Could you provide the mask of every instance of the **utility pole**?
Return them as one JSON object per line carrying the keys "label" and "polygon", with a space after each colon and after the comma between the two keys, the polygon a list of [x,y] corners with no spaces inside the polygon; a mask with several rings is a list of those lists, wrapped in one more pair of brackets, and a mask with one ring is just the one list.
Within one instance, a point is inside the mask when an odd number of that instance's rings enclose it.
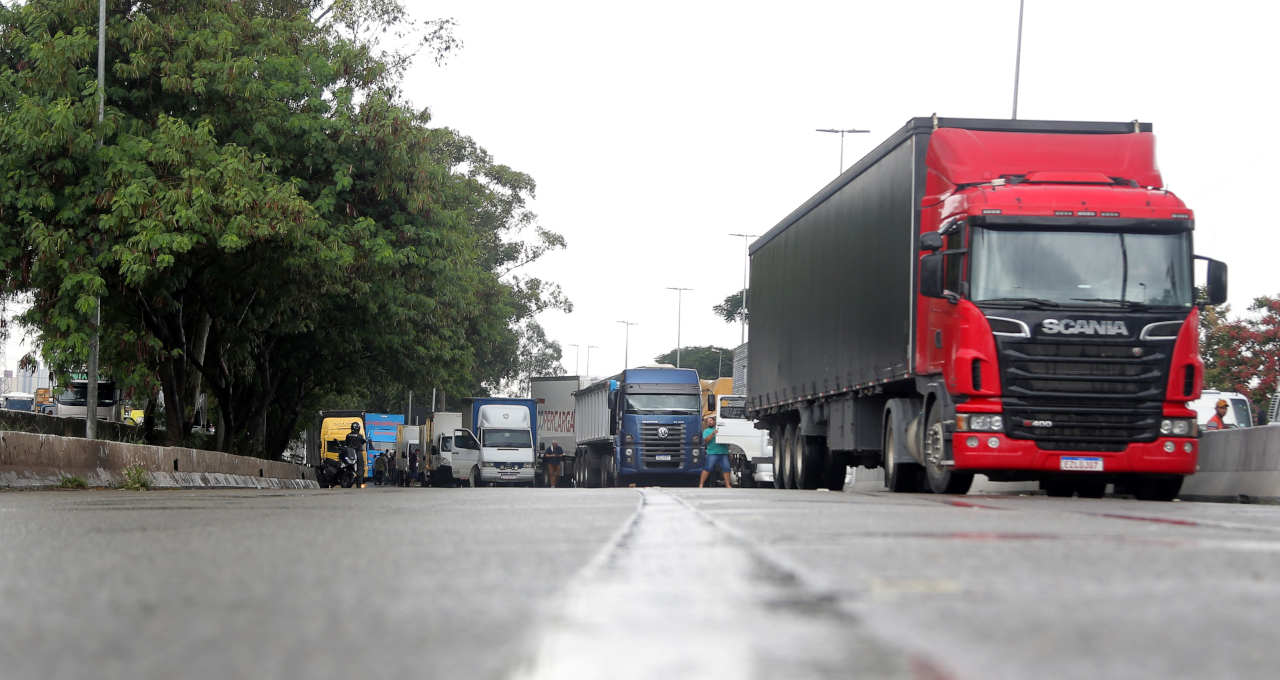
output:
{"label": "utility pole", "polygon": [[748,278],[749,260],[749,240],[758,237],[758,235],[741,233],[732,233],[728,236],[735,237],[742,237],[744,240],[744,256],[743,283],[740,302],[741,302],[739,313],[741,322],[741,333],[740,344],[745,343],[745,328],[748,308],[747,303]]}
{"label": "utility pole", "polygon": [[[88,364],[86,368],[86,418],[85,433],[86,439],[96,439],[97,425],[100,326],[101,300],[100,296],[95,296],[95,304],[93,316],[93,327],[90,339]],[[97,143],[99,150],[103,145],[103,128],[105,113],[105,62],[106,26],[106,0],[99,0],[98,81],[98,139]]]}
{"label": "utility pole", "polygon": [[677,368],[681,367],[681,328],[682,306],[682,293],[694,289],[681,287],[668,287],[666,288],[677,292],[677,341],[676,354]]}
{"label": "utility pole", "polygon": [[629,330],[631,326],[636,325],[639,323],[622,320],[616,322],[622,324],[626,327],[626,332],[624,342],[624,370],[629,367]]}
{"label": "utility pole", "polygon": [[1025,0],[1019,0],[1019,7],[1018,28],[1017,39],[1017,48],[1015,62],[1015,78],[1013,96],[1013,102],[1012,119],[1017,120],[1017,115],[1018,95],[1020,72],[1020,58],[1022,38],[1023,14]]}
{"label": "utility pole", "polygon": [[574,375],[579,375],[579,368],[580,350],[580,346],[577,344],[566,343],[566,346],[571,347],[575,349],[575,362]]}
{"label": "utility pole", "polygon": [[589,372],[591,350],[600,348],[597,346],[591,345],[587,345],[586,370],[585,374],[588,379],[590,378],[590,370]]}
{"label": "utility pole", "polygon": [[816,129],[815,131],[827,133],[840,133],[840,164],[838,174],[843,173],[845,167],[843,161],[844,138],[845,134],[864,133],[869,133],[869,130],[849,129]]}

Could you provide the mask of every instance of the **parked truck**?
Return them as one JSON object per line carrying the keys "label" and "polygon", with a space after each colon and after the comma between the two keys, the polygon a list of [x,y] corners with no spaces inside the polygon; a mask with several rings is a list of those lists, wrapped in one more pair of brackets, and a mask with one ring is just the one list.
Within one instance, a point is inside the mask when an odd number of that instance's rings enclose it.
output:
{"label": "parked truck", "polygon": [[669,367],[630,368],[617,375],[578,390],[575,396],[576,447],[572,469],[575,485],[587,487],[614,486],[641,483],[675,484],[696,482],[704,463],[700,424],[701,412],[700,384],[695,370]]}
{"label": "parked truck", "polygon": [[455,467],[453,463],[453,444],[455,431],[462,429],[462,412],[433,412],[431,420],[431,428],[430,467],[432,471],[432,484],[438,486],[459,484],[466,481],[469,470]]}
{"label": "parked truck", "polygon": [[566,470],[571,469],[573,454],[576,447],[574,394],[581,386],[581,379],[577,376],[531,377],[530,396],[537,405],[537,438],[535,443],[538,454],[538,477],[542,484],[550,484],[545,475],[545,466],[542,461],[542,454],[553,442],[559,443],[566,455],[566,464],[562,466],[561,477],[569,475]]}
{"label": "parked truck", "polygon": [[710,414],[716,416],[716,441],[727,446],[733,480],[737,486],[750,488],[762,484],[772,484],[774,479],[772,445],[766,432],[755,427],[755,422],[746,415],[746,395],[712,395]]}
{"label": "parked truck", "polygon": [[[361,436],[364,436],[364,424],[365,412],[360,410],[323,410],[318,412],[313,426],[306,429],[306,464],[316,470],[318,477],[323,477],[320,473],[325,459],[338,460],[341,446],[350,432],[352,423],[360,425]],[[362,451],[358,456],[357,470],[365,470],[365,462],[369,457]]]}
{"label": "parked truck", "polygon": [[1198,446],[1195,413],[1185,405],[1200,394],[1203,367],[1198,350],[1198,305],[1226,300],[1226,265],[1206,258],[1206,300],[1195,300],[1192,211],[1164,186],[1156,164],[1150,123],[1107,123],[915,118],[759,238],[750,248],[751,296],[748,413],[772,433],[776,487],[840,489],[847,465],[883,466],[889,490],[965,493],[976,472],[998,481],[1035,480],[1051,495],[1101,496],[1108,482],[1145,499],[1172,499],[1196,465]]}
{"label": "parked truck", "polygon": [[533,485],[535,480],[534,442],[537,436],[536,403],[530,399],[496,398],[477,398],[468,398],[468,407],[463,413],[463,427],[455,432],[453,443],[453,467],[455,476],[464,471],[470,486],[502,484]]}

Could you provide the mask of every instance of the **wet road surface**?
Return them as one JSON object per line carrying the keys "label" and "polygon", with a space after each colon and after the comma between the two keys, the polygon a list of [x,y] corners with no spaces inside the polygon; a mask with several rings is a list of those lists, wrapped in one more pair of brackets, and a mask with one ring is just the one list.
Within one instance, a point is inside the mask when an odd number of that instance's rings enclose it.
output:
{"label": "wet road surface", "polygon": [[1280,608],[1280,506],[1061,499],[1038,496],[947,496],[720,489],[368,489],[301,492],[205,491],[101,491],[0,493],[0,657],[5,678],[331,677],[619,678],[913,678],[1274,677],[1280,658],[1273,621]]}

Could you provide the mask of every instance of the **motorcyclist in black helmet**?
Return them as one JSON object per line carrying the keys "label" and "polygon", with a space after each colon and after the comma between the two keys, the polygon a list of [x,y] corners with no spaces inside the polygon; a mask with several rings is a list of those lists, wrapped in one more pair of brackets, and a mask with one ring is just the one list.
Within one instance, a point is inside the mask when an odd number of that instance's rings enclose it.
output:
{"label": "motorcyclist in black helmet", "polygon": [[344,446],[350,447],[356,459],[356,470],[357,484],[363,485],[364,477],[366,472],[365,455],[365,451],[366,439],[360,434],[360,424],[357,422],[352,422],[350,426],[351,430],[347,435],[344,441]]}

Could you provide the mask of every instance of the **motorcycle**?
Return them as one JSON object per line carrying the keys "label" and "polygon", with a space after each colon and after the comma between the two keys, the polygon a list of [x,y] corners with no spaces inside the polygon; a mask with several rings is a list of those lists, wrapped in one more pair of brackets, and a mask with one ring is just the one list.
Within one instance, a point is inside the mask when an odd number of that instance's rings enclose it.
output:
{"label": "motorcycle", "polygon": [[321,487],[341,486],[343,488],[351,488],[356,482],[356,456],[353,448],[346,446],[338,446],[338,459],[325,458],[318,476]]}

